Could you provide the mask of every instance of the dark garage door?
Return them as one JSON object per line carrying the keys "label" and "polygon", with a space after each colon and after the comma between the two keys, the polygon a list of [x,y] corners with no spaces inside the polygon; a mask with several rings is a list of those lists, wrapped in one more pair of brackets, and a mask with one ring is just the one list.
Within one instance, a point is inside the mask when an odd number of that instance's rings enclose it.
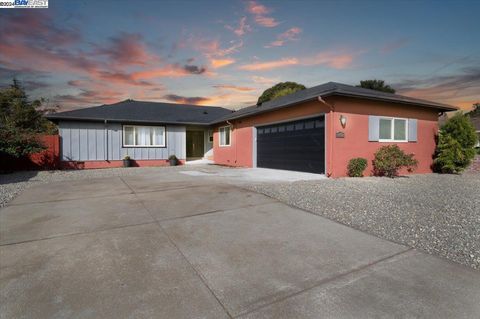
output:
{"label": "dark garage door", "polygon": [[290,170],[317,173],[324,173],[325,161],[325,125],[324,116],[320,117],[271,125],[258,127],[257,130],[257,167]]}

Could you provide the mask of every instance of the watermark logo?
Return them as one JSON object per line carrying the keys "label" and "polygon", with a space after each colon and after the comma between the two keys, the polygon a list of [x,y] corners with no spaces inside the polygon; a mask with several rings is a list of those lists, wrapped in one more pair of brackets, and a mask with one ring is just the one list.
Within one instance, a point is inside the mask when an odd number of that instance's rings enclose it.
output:
{"label": "watermark logo", "polygon": [[48,8],[48,0],[0,0],[0,8],[12,8],[10,9],[17,8]]}

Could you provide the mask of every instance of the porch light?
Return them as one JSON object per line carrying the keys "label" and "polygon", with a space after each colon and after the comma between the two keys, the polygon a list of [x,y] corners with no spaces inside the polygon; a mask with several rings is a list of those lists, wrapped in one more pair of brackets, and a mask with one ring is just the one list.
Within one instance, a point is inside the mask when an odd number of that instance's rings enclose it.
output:
{"label": "porch light", "polygon": [[347,119],[345,116],[341,115],[340,117],[340,121],[342,128],[345,128],[346,127]]}

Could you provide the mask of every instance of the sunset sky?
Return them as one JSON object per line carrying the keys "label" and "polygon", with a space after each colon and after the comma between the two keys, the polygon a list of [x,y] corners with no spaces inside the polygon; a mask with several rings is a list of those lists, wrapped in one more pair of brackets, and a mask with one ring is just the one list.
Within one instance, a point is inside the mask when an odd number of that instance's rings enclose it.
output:
{"label": "sunset sky", "polygon": [[263,90],[280,81],[296,81],[309,87],[331,81],[355,85],[362,79],[383,79],[401,94],[447,103],[467,109],[475,102],[480,102],[480,29],[478,21],[480,1],[219,1],[137,1],[49,0],[49,9],[0,9],[0,86],[8,85],[14,76],[22,81],[31,97],[45,97],[52,103],[58,103],[64,110],[116,102],[127,99],[224,106],[237,109],[254,103]]}

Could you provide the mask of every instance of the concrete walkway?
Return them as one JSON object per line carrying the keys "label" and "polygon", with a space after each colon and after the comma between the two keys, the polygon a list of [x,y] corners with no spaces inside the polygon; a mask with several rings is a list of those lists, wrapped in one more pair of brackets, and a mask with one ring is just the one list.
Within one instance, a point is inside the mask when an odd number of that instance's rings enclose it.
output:
{"label": "concrete walkway", "polygon": [[301,210],[293,208],[268,197],[233,186],[237,177],[225,180],[165,169],[151,174],[53,183],[29,189],[0,211],[0,318],[330,318],[475,318],[480,312],[480,272],[355,230]]}

